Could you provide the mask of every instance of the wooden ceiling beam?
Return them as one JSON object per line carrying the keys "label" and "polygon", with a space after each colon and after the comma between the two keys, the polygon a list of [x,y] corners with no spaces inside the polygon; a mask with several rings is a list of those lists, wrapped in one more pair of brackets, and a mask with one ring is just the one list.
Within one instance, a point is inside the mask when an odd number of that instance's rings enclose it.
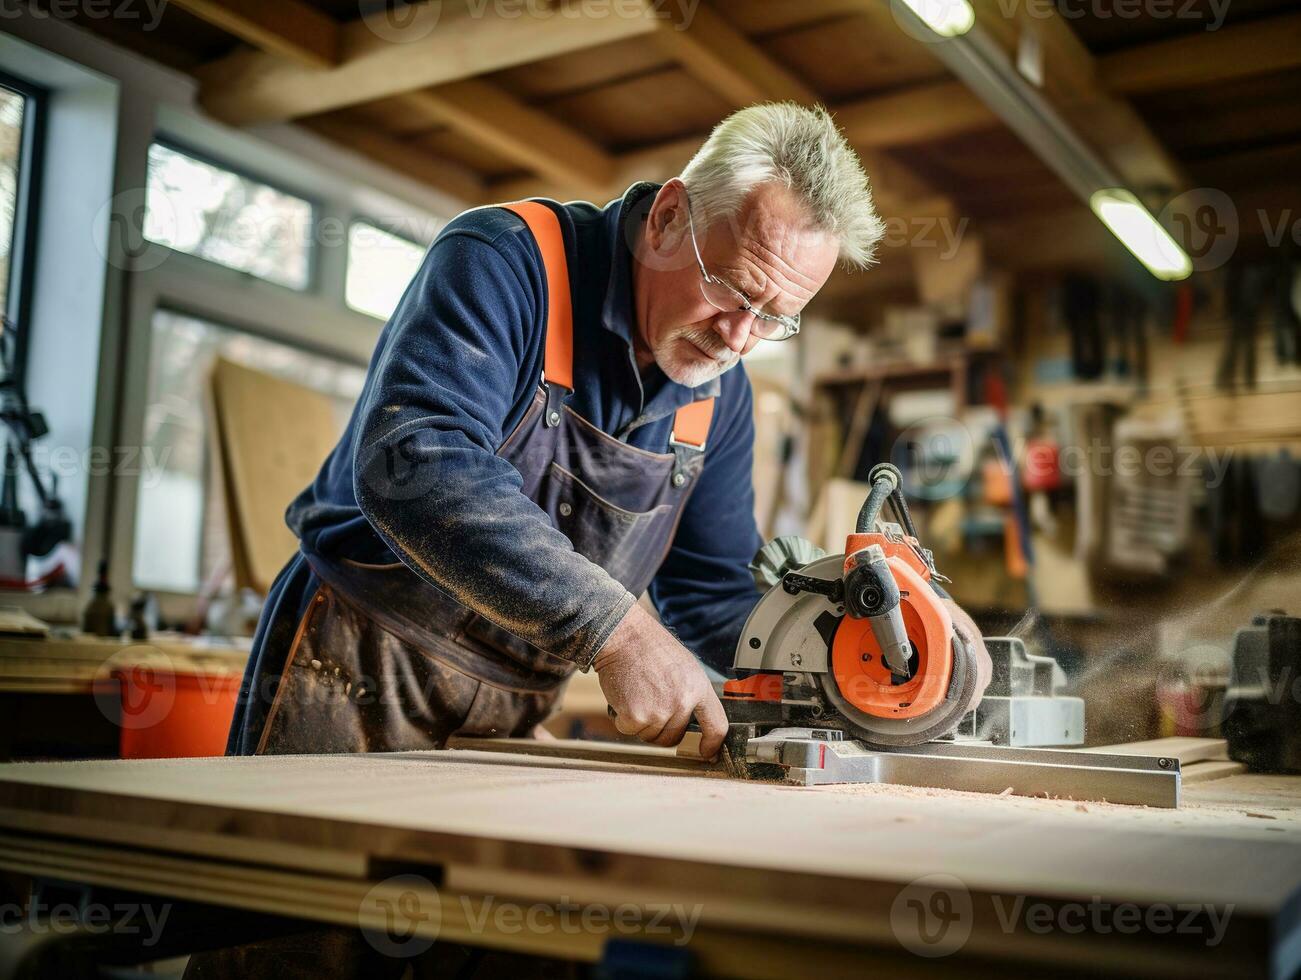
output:
{"label": "wooden ceiling beam", "polygon": [[661,22],[655,38],[661,49],[701,82],[738,108],[765,101],[790,101],[810,105],[819,101],[817,94],[793,73],[770,57],[705,2],[700,2],[688,19],[683,7],[673,3],[665,5],[672,15]]}
{"label": "wooden ceiling beam", "polygon": [[328,68],[339,63],[341,38],[340,24],[320,10],[301,0],[170,0],[171,4],[239,38],[255,48],[310,69]]}
{"label": "wooden ceiling beam", "polygon": [[600,197],[610,186],[616,170],[615,159],[590,138],[542,111],[532,108],[494,85],[478,80],[464,80],[401,96],[400,103],[433,122],[447,125],[460,135],[554,184],[582,197]]}
{"label": "wooden ceiling beam", "polygon": [[1301,14],[1289,14],[1221,28],[1217,31],[1197,33],[1126,49],[1102,57],[1099,61],[1099,74],[1103,85],[1112,92],[1132,95],[1186,87],[1207,87],[1249,76],[1301,67]]}
{"label": "wooden ceiling beam", "polygon": [[464,79],[496,70],[659,31],[662,19],[651,0],[622,0],[607,17],[570,16],[562,9],[549,7],[545,19],[512,5],[467,3],[462,0],[444,0],[440,3],[411,4],[401,25],[388,20],[383,12],[341,26],[338,64],[328,68],[310,68],[264,51],[242,50],[198,69],[201,104],[212,116],[232,124],[291,120]]}

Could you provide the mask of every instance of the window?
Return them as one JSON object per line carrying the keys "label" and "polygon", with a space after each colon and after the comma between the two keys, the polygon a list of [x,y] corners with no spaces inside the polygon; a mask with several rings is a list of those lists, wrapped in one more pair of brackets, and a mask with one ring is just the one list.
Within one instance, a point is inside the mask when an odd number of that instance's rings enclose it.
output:
{"label": "window", "polygon": [[310,267],[313,205],[307,200],[155,142],[149,149],[145,223],[144,234],[149,240],[297,290],[307,290],[311,277]]}
{"label": "window", "polygon": [[29,291],[25,284],[30,274],[31,244],[34,240],[34,210],[31,206],[36,194],[37,160],[41,103],[39,91],[15,79],[0,76],[0,311],[22,326],[28,317],[24,301]]}
{"label": "window", "polygon": [[137,587],[191,594],[230,557],[220,493],[209,493],[209,439],[204,407],[209,372],[216,357],[221,357],[318,390],[335,400],[340,433],[365,381],[365,369],[360,366],[161,308],[153,316],[151,349],[134,546],[133,578]]}
{"label": "window", "polygon": [[422,246],[363,221],[355,221],[350,225],[346,291],[346,303],[351,309],[385,320],[391,315],[406,288],[420,267],[425,251]]}

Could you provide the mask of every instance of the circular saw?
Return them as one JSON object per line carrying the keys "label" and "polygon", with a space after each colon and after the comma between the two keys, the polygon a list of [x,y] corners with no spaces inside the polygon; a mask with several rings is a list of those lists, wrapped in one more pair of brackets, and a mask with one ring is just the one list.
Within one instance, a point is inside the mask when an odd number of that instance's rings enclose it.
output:
{"label": "circular saw", "polygon": [[[753,723],[757,729],[792,725],[838,730],[872,748],[889,749],[913,746],[951,734],[979,696],[974,650],[954,627],[931,552],[921,547],[902,492],[900,472],[890,464],[879,464],[870,473],[870,490],[842,555],[828,556],[801,538],[779,538],[763,547],[750,567],[760,588],[767,588],[740,635],[733,664],[738,678],[723,684],[723,704],[732,723]],[[892,522],[881,519],[887,502],[899,520]]]}

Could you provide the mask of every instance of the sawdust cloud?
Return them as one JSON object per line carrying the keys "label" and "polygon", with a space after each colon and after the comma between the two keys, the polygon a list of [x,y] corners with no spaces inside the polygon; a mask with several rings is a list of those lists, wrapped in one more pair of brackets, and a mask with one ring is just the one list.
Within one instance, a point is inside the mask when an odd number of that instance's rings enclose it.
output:
{"label": "sawdust cloud", "polygon": [[[1105,638],[1085,650],[1084,669],[1070,676],[1066,693],[1085,697],[1090,744],[1104,744],[1147,736],[1163,707],[1159,700],[1162,689],[1179,688],[1192,692],[1184,707],[1184,720],[1210,736],[1217,735],[1222,715],[1220,702],[1197,692],[1225,684],[1231,664],[1235,631],[1250,624],[1255,614],[1275,610],[1301,616],[1301,536],[1300,532],[1278,541],[1257,563],[1237,576],[1232,584],[1215,592],[1213,580],[1175,595],[1156,595],[1159,601],[1142,604],[1125,597],[1114,604],[1120,620],[1115,627],[1098,629]],[[1028,610],[1010,633],[1022,639],[1031,653],[1047,653],[1054,644],[1053,627],[1036,609]]]}

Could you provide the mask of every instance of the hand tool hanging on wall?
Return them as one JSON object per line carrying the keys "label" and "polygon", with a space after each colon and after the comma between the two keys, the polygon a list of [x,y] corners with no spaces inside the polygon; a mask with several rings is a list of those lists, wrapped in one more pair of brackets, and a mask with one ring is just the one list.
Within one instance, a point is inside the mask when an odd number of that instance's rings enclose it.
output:
{"label": "hand tool hanging on wall", "polygon": [[1226,280],[1226,304],[1229,317],[1229,334],[1217,373],[1216,384],[1223,389],[1232,389],[1238,384],[1239,364],[1242,368],[1242,381],[1248,387],[1254,387],[1256,382],[1256,349],[1261,308],[1271,297],[1273,272],[1268,267],[1236,265],[1229,268]]}
{"label": "hand tool hanging on wall", "polygon": [[1276,359],[1280,365],[1301,364],[1301,314],[1294,307],[1294,295],[1298,294],[1301,282],[1301,266],[1294,269],[1290,259],[1285,258],[1280,262],[1275,281],[1273,323]]}
{"label": "hand tool hanging on wall", "polygon": [[1095,282],[1089,279],[1074,277],[1065,280],[1062,290],[1063,316],[1071,334],[1072,365],[1075,377],[1080,380],[1092,380],[1101,376],[1104,366],[1104,340],[1100,323],[1101,303],[1099,287]]}

